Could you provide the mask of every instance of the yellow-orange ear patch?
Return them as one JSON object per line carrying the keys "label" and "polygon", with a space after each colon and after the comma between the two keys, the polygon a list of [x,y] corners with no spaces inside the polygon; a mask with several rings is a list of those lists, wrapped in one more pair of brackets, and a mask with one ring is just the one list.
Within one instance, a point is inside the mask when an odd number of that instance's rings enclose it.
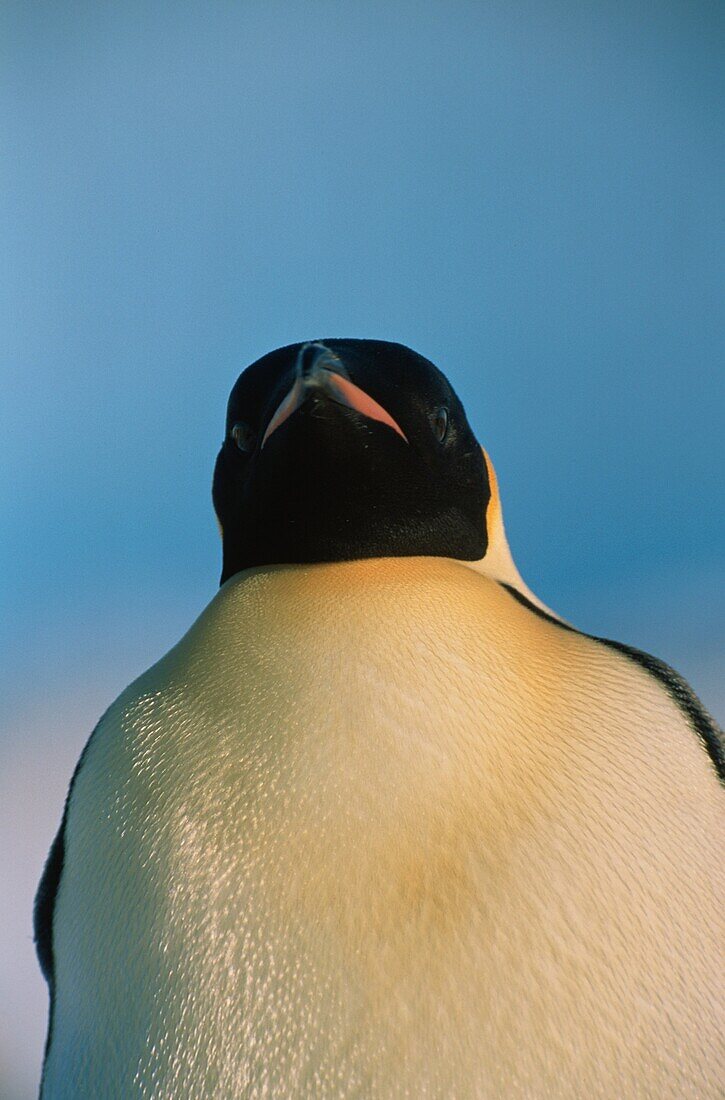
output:
{"label": "yellow-orange ear patch", "polygon": [[493,521],[500,517],[501,511],[499,491],[497,477],[493,464],[485,449],[481,447],[486,465],[490,490],[490,497],[486,514],[487,527],[490,533],[492,527]]}

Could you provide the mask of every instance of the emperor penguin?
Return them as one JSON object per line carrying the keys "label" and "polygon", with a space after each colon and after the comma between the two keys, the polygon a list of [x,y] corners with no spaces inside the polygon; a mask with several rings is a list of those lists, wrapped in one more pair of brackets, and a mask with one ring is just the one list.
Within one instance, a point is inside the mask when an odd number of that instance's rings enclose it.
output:
{"label": "emperor penguin", "polygon": [[400,344],[356,339],[327,339],[279,348],[248,367],[232,389],[212,490],[223,543],[221,589],[176,646],[122,693],[100,720],[79,760],[35,903],[36,941],[51,1000],[41,1093],[44,1100],[235,1100],[241,1098],[528,1100],[712,1100],[723,1095],[723,736],[683,679],[660,661],[627,646],[583,634],[543,605],[523,584],[507,546],[495,473],[447,379],[433,364]]}

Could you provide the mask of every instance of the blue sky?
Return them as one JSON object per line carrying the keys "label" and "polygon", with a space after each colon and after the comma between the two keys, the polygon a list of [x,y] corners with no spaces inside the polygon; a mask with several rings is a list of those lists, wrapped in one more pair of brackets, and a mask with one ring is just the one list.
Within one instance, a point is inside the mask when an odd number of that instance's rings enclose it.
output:
{"label": "blue sky", "polygon": [[3,710],[0,756],[18,806],[6,823],[18,886],[0,961],[0,990],[23,988],[14,1031],[0,1034],[0,1069],[18,1097],[32,1094],[43,1000],[27,938],[27,908],[74,760],[97,715],[124,685],[173,643],[215,591],[221,556],[209,495],[228,391],[242,367],[272,347],[295,340],[338,335],[401,340],[435,361],[452,379],[499,473],[510,543],[524,578],[545,601],[581,627],[647,648],[679,667],[720,717],[725,711],[723,682],[722,205],[720,178],[723,12],[716,3],[420,2],[57,4],[7,2],[1,7],[0,92],[4,109],[1,192],[4,431],[2,440]]}

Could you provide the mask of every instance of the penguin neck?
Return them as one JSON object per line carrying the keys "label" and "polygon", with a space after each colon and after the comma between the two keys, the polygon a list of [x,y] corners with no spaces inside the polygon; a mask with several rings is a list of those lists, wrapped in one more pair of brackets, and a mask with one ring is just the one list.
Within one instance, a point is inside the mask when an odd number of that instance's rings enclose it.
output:
{"label": "penguin neck", "polygon": [[486,511],[486,525],[488,540],[486,552],[481,559],[474,561],[463,561],[462,563],[473,570],[504,584],[512,587],[538,608],[559,621],[565,621],[542,602],[524,582],[513,559],[506,535],[497,476],[492,462],[485,449],[481,447],[486,465],[490,489],[490,496]]}

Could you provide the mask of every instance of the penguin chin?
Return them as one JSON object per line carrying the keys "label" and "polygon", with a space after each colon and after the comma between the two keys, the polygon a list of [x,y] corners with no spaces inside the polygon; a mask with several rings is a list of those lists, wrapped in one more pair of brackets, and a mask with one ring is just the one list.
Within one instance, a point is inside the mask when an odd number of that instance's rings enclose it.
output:
{"label": "penguin chin", "polygon": [[250,461],[232,507],[222,519],[224,550],[223,582],[235,573],[250,567],[275,564],[318,563],[376,557],[437,556],[476,560],[486,551],[485,510],[471,507],[468,515],[449,487],[399,434],[384,424],[365,420],[358,412],[327,402],[313,399],[270,435],[264,447]]}

